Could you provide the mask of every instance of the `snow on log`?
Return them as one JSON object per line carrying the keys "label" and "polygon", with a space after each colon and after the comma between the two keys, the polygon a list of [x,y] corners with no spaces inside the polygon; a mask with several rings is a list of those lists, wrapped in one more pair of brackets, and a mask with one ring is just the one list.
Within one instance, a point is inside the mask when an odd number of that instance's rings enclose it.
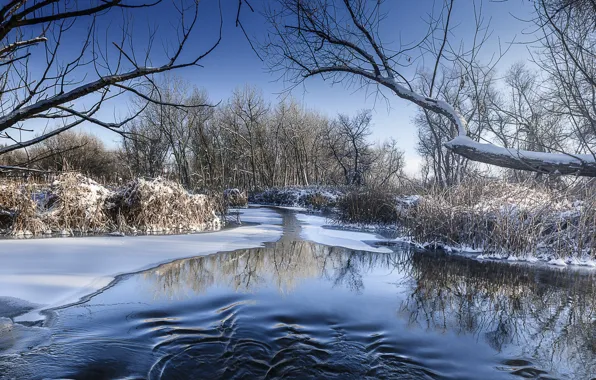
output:
{"label": "snow on log", "polygon": [[448,149],[473,161],[481,162],[502,167],[514,169],[546,173],[592,177],[596,177],[596,160],[594,156],[585,154],[575,154],[553,153],[536,152],[499,147],[491,144],[479,143],[466,136],[459,136],[445,144]]}

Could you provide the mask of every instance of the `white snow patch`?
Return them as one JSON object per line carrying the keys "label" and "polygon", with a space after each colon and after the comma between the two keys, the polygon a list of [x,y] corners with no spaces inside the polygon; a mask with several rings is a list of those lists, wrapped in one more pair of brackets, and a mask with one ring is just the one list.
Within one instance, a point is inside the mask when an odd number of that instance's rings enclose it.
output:
{"label": "white snow patch", "polygon": [[383,253],[389,253],[393,252],[389,248],[381,246],[377,247],[367,244],[366,242],[372,242],[385,241],[385,239],[379,239],[375,234],[364,232],[358,232],[334,229],[330,228],[324,228],[324,226],[329,225],[325,217],[314,215],[300,214],[296,214],[296,218],[302,223],[301,237],[306,240],[321,244],[340,247],[355,250]]}
{"label": "white snow patch", "polygon": [[558,266],[567,266],[567,265],[564,259],[560,258],[558,259],[550,259],[552,260],[548,261],[548,264]]}
{"label": "white snow patch", "polygon": [[[0,296],[10,296],[48,307],[55,307],[77,301],[83,296],[106,286],[119,274],[129,273],[153,267],[161,263],[183,258],[210,254],[222,251],[230,251],[258,247],[264,243],[278,240],[282,235],[281,219],[275,211],[261,208],[254,209],[250,208],[241,210],[241,220],[258,221],[259,225],[243,226],[233,229],[207,233],[184,235],[125,237],[118,238],[110,237],[64,238],[24,240],[0,240]],[[27,315],[27,318],[39,319],[39,315]]]}

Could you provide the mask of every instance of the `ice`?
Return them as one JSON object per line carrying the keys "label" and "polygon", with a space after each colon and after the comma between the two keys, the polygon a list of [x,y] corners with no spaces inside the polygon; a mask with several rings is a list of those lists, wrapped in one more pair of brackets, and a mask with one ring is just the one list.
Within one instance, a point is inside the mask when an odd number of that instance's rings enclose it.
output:
{"label": "ice", "polygon": [[242,220],[258,222],[258,225],[248,225],[216,232],[182,235],[123,237],[97,237],[20,240],[0,240],[0,297],[7,296],[14,297],[47,307],[56,307],[77,301],[82,297],[106,286],[119,274],[135,272],[177,259],[215,253],[262,246],[266,242],[277,241],[282,235],[281,219],[278,213],[272,210],[263,208],[249,208],[240,211]]}
{"label": "ice", "polygon": [[365,242],[372,242],[385,241],[385,239],[379,239],[375,234],[364,232],[358,232],[325,228],[323,227],[328,223],[325,217],[314,215],[300,214],[296,214],[296,218],[301,222],[301,237],[306,240],[325,245],[341,247],[349,249],[364,251],[384,253],[388,253],[392,252],[389,248],[382,246],[375,247]]}
{"label": "ice", "polygon": [[3,296],[4,297],[0,297],[0,331],[2,328],[4,319],[9,318],[7,319],[13,318],[26,313],[39,307],[39,305],[35,304],[19,299],[19,298]]}

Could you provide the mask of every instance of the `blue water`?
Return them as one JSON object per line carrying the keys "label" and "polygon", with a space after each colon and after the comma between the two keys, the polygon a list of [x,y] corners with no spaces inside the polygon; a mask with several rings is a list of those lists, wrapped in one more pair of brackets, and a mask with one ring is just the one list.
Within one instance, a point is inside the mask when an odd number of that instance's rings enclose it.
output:
{"label": "blue water", "polygon": [[294,234],[266,247],[176,261],[144,272],[120,276],[114,283],[83,302],[47,312],[47,319],[41,326],[14,326],[5,332],[0,325],[0,379],[272,379],[276,378],[367,379],[492,379],[553,378],[590,379],[596,375],[596,280],[592,274],[497,263],[483,263],[439,253],[416,251],[405,245],[392,247],[394,253],[384,254],[354,251],[304,242]]}

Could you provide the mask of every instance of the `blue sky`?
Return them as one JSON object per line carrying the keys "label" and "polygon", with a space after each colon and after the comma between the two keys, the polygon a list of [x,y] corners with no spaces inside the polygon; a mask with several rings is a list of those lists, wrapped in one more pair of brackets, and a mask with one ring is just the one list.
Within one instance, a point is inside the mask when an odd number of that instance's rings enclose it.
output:
{"label": "blue sky", "polygon": [[[237,0],[221,0],[224,16],[223,40],[216,50],[202,61],[204,68],[194,67],[175,72],[190,84],[205,88],[214,102],[228,98],[234,89],[246,85],[254,85],[260,88],[267,101],[275,102],[280,99],[280,94],[289,84],[277,80],[277,75],[268,72],[265,64],[257,57],[239,28],[234,27]],[[417,107],[389,94],[389,104],[383,101],[377,102],[363,90],[356,91],[340,85],[332,86],[318,78],[310,78],[304,85],[294,89],[291,95],[310,108],[332,117],[340,113],[353,114],[362,108],[373,108],[373,137],[376,141],[395,137],[406,154],[408,172],[413,173],[417,170],[419,160],[416,150],[416,130],[412,122]],[[512,41],[524,42],[532,38],[526,34],[531,31],[529,25],[519,20],[531,18],[532,4],[526,0],[490,1],[482,1],[484,17],[493,30],[492,38],[484,48],[486,59],[498,49],[499,43],[503,46]],[[443,0],[386,0],[385,7],[390,14],[383,24],[382,37],[384,41],[414,41],[422,35],[427,27],[424,20],[432,9],[441,6]],[[174,21],[176,17],[169,7],[161,7],[134,18],[133,27],[142,50],[148,25],[159,25],[158,35],[154,48],[157,52],[167,47],[167,41],[175,40],[174,27],[164,20]],[[214,41],[219,20],[217,2],[213,0],[201,0],[199,24],[185,52],[189,56],[194,56],[197,51],[202,51]],[[456,0],[452,25],[457,25],[451,39],[458,42],[461,38],[468,43],[474,27],[473,0]],[[245,7],[241,15],[243,24],[252,39],[259,40],[266,35],[266,24],[260,12],[270,0],[249,0],[255,9],[253,14]],[[502,73],[513,62],[528,59],[527,45],[514,45],[500,64]],[[98,25],[98,30],[105,30],[111,38],[117,39],[120,20],[117,14],[112,14]],[[128,107],[125,102],[120,101],[102,110],[103,116],[126,114]],[[84,127],[102,138],[111,146],[117,144],[118,136],[95,127]],[[413,75],[413,69],[409,69],[405,76]],[[73,49],[76,45],[76,34],[71,45]]]}

